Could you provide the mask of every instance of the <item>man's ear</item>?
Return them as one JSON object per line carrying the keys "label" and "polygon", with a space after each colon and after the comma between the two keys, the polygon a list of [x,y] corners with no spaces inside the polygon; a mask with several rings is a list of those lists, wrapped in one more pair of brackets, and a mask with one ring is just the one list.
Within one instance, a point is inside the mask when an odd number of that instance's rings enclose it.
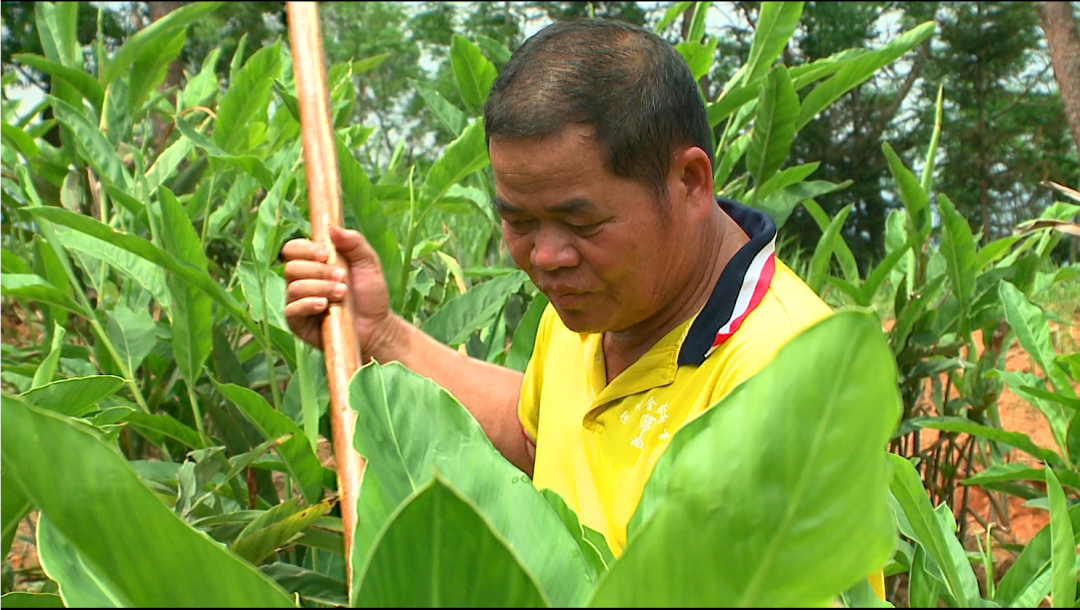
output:
{"label": "man's ear", "polygon": [[715,205],[714,193],[713,170],[712,165],[706,152],[696,145],[677,149],[673,161],[673,170],[674,178],[678,181],[677,190],[683,196],[686,204],[691,212],[708,214]]}

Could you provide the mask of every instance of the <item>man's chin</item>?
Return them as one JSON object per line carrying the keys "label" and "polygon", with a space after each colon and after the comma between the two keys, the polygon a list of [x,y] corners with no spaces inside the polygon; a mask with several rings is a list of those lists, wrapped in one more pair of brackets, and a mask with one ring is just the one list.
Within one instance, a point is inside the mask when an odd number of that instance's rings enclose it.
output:
{"label": "man's chin", "polygon": [[564,325],[571,331],[579,333],[600,333],[606,330],[605,326],[594,312],[589,312],[577,309],[563,309],[555,305],[556,311]]}

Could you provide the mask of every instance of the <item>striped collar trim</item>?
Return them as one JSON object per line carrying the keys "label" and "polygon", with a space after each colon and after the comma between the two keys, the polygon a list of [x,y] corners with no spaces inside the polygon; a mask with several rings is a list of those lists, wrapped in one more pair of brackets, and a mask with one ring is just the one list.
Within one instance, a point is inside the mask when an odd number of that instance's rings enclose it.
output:
{"label": "striped collar trim", "polygon": [[743,321],[760,303],[771,283],[775,268],[775,243],[777,230],[775,223],[768,214],[728,199],[717,198],[717,203],[744,231],[751,238],[732,258],[722,272],[708,301],[691,325],[678,357],[678,365],[689,364],[700,365],[717,348],[738,331]]}

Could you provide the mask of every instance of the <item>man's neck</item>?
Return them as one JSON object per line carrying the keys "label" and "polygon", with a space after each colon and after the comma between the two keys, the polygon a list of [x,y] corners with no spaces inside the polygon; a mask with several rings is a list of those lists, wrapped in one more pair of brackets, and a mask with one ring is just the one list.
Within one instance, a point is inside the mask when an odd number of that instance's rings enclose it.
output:
{"label": "man's neck", "polygon": [[608,384],[636,361],[669,332],[696,314],[707,302],[726,265],[740,248],[750,240],[740,226],[718,207],[715,211],[716,219],[702,239],[701,247],[691,246],[690,260],[700,263],[690,266],[690,272],[675,284],[681,287],[669,301],[669,305],[641,323],[621,331],[604,332],[603,346]]}

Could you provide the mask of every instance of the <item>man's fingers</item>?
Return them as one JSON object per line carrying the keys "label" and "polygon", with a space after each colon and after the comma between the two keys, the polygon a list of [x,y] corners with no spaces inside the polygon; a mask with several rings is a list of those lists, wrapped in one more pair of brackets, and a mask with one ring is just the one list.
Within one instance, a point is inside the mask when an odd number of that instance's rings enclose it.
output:
{"label": "man's fingers", "polygon": [[302,279],[288,283],[286,291],[286,303],[290,304],[303,299],[316,298],[333,301],[340,301],[344,296],[347,290],[346,284],[340,282],[314,279]]}
{"label": "man's fingers", "polygon": [[283,273],[286,280],[290,282],[309,279],[333,281],[344,281],[345,275],[344,270],[320,262],[298,259],[289,261],[285,266]]}
{"label": "man's fingers", "polygon": [[378,264],[378,257],[368,242],[359,231],[331,227],[330,236],[335,246],[345,259],[350,263]]}
{"label": "man's fingers", "polygon": [[328,306],[328,302],[326,298],[320,297],[309,297],[293,301],[286,305],[284,312],[288,320],[298,320],[321,314],[325,312]]}
{"label": "man's fingers", "polygon": [[287,261],[298,260],[304,260],[320,262],[325,262],[328,257],[328,252],[326,247],[315,242],[305,239],[293,239],[285,243],[281,251],[281,258]]}

